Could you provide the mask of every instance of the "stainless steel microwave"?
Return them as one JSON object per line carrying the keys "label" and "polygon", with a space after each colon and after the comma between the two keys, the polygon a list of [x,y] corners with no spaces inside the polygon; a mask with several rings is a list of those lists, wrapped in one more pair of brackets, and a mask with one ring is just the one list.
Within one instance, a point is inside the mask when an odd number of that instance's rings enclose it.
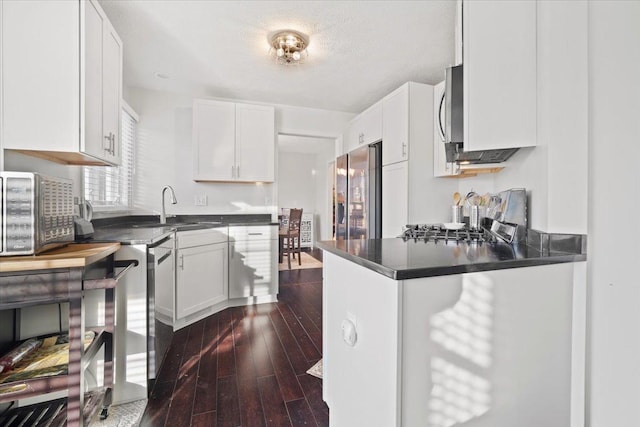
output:
{"label": "stainless steel microwave", "polygon": [[5,256],[34,254],[66,244],[74,240],[73,203],[73,182],[68,179],[44,176],[36,173],[22,172],[0,172],[0,191],[2,196],[0,210],[0,255]]}
{"label": "stainless steel microwave", "polygon": [[[444,136],[445,153],[447,162],[455,162],[461,164],[483,164],[504,162],[516,152],[519,148],[494,149],[475,151],[468,151],[464,145],[464,99],[463,76],[464,70],[463,65],[446,68],[445,93],[441,102],[438,117],[440,121],[439,126]],[[445,110],[442,115],[443,105]],[[442,121],[444,115],[444,127]]]}

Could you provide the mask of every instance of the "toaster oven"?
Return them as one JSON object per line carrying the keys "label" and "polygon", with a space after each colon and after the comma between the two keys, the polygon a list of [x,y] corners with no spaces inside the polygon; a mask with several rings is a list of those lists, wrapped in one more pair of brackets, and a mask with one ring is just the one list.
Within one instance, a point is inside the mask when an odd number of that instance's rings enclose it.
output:
{"label": "toaster oven", "polygon": [[73,205],[73,182],[68,179],[44,176],[36,173],[20,172],[0,172],[0,191],[2,196],[0,210],[0,255],[5,256],[34,254],[66,244],[74,240]]}

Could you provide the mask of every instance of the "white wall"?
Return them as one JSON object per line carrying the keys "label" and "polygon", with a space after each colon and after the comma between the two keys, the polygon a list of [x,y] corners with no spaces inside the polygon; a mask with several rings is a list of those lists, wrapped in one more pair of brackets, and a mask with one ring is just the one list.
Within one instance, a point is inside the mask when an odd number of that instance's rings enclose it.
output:
{"label": "white wall", "polygon": [[[165,185],[173,185],[179,204],[167,206],[167,212],[174,214],[220,214],[243,213],[276,213],[277,183],[271,184],[203,182],[193,182],[192,177],[192,150],[191,145],[193,96],[135,88],[127,88],[128,102],[140,116],[135,191],[135,208],[140,212],[158,212],[161,207],[161,188]],[[301,135],[338,137],[344,126],[354,115],[350,113],[276,105],[276,132]],[[194,206],[194,198],[205,194],[208,199],[208,206]]]}
{"label": "white wall", "polygon": [[4,151],[4,170],[9,171],[32,172],[37,172],[49,176],[65,178],[73,180],[73,195],[77,197],[81,195],[81,188],[82,166],[68,166],[11,151]]}
{"label": "white wall", "polygon": [[[640,210],[640,199],[637,195],[640,182],[638,163],[640,156],[640,1],[591,1],[589,7],[589,173],[588,274],[591,310],[590,322],[588,406],[587,417],[589,427],[640,426],[640,283],[637,272],[640,261],[640,231],[633,219]],[[621,220],[621,210],[629,213],[630,221]],[[621,222],[632,222],[631,227],[620,227]]]}
{"label": "white wall", "polygon": [[280,151],[278,159],[278,202],[277,204],[279,208],[302,208],[304,213],[316,213],[316,154],[285,152]]}

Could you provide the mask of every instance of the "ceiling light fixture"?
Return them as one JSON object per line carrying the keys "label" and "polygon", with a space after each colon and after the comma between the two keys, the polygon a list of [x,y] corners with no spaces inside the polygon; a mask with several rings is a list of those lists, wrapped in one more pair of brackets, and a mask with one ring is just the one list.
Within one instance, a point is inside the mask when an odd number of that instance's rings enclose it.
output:
{"label": "ceiling light fixture", "polygon": [[304,60],[308,55],[307,49],[308,43],[308,36],[298,32],[290,30],[283,30],[275,33],[271,38],[271,46],[270,53],[274,56],[277,63],[287,65],[296,65],[304,61]]}

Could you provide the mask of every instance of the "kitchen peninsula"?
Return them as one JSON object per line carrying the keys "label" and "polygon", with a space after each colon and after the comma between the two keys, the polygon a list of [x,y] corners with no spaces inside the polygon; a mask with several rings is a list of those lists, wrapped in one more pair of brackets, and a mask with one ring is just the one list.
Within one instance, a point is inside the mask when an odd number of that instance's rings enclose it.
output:
{"label": "kitchen peninsula", "polygon": [[420,425],[439,426],[465,424],[482,427],[504,425],[551,426],[564,427],[574,425],[583,413],[585,310],[586,292],[584,285],[586,259],[584,236],[550,235],[531,231],[527,244],[508,244],[504,242],[440,241],[401,238],[323,242],[318,245],[324,251],[323,336],[324,398],[330,409],[331,425],[407,426]]}

